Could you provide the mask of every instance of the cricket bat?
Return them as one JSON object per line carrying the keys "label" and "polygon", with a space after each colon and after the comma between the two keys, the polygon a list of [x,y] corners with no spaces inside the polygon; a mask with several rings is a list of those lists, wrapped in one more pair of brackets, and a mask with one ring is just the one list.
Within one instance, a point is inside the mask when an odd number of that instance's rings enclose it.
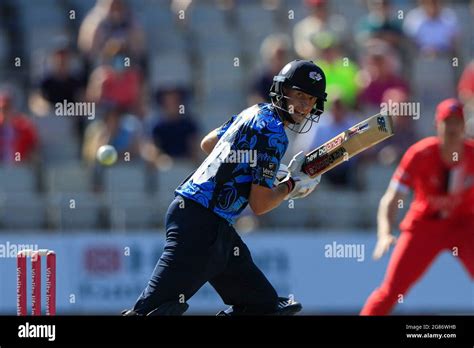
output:
{"label": "cricket bat", "polygon": [[308,153],[302,167],[302,171],[311,177],[320,175],[334,168],[344,161],[346,161],[361,152],[389,138],[394,135],[394,130],[391,116],[387,115],[383,115],[379,113],[357,124],[345,131]]}

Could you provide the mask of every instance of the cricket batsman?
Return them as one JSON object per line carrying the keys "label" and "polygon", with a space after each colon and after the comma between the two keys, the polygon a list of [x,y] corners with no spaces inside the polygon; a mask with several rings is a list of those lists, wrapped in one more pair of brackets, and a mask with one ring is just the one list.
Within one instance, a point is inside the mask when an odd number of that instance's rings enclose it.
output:
{"label": "cricket batsman", "polygon": [[[465,128],[463,106],[457,99],[446,99],[437,106],[435,118],[437,136],[425,138],[411,146],[407,151],[393,176],[389,186],[380,203],[378,213],[378,238],[373,257],[378,259],[389,250],[390,245],[396,243],[383,282],[369,297],[362,310],[360,315],[386,315],[390,313],[400,295],[404,296],[408,291],[420,278],[439,254],[443,251],[448,250],[461,261],[471,278],[474,279],[474,142],[464,138]],[[401,233],[397,242],[391,231],[395,221],[399,202],[403,201],[411,189],[414,194],[414,200],[400,225]]]}
{"label": "cricket batsman", "polygon": [[278,296],[274,288],[253,261],[249,250],[232,225],[235,219],[248,204],[257,216],[276,208],[284,199],[304,198],[320,183],[320,177],[311,178],[300,171],[305,157],[301,152],[293,158],[288,167],[288,174],[280,180],[276,179],[281,160],[288,146],[288,139],[284,128],[300,132],[307,131],[323,112],[326,99],[326,79],[323,71],[311,61],[296,60],[287,64],[274,79],[270,92],[271,103],[261,103],[244,110],[204,137],[200,147],[209,155],[196,171],[175,190],[175,197],[166,214],[166,240],[164,250],[146,287],[131,310],[124,311],[122,315],[182,315],[188,308],[187,301],[208,281],[226,304],[232,306],[219,315],[292,315],[303,309],[300,304],[290,299]]}

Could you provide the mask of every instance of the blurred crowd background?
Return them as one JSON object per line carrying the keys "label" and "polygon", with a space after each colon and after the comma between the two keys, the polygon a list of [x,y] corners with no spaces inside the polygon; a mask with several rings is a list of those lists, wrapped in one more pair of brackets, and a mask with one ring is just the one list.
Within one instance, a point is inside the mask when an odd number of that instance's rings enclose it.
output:
{"label": "blurred crowd background", "polygon": [[[257,218],[247,209],[236,225],[244,233],[258,227],[308,227],[312,229],[347,227],[373,229],[378,202],[398,161],[408,147],[423,137],[434,134],[433,115],[436,104],[444,98],[457,96],[465,102],[469,135],[474,136],[474,1],[406,0],[221,0],[0,0],[0,229],[43,229],[51,231],[101,229],[117,232],[161,227],[174,189],[205,157],[199,146],[201,137],[250,105],[267,100],[272,77],[289,61],[295,58],[311,59],[323,68],[327,75],[329,100],[319,124],[301,137],[290,134],[291,142],[284,163],[300,150],[308,151],[362,120],[380,111],[380,103],[419,103],[421,115],[403,114],[395,115],[396,136],[325,174],[317,193],[291,206],[285,203],[273,212]],[[109,168],[98,165],[95,158],[96,150],[105,143],[115,146],[119,153],[119,163]],[[94,115],[59,116],[57,105],[68,102],[94,105]]]}

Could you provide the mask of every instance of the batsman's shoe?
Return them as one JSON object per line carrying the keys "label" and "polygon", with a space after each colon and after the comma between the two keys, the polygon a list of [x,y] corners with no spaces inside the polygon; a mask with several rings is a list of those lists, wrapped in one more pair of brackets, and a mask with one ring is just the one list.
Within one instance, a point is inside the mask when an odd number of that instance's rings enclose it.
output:
{"label": "batsman's shoe", "polygon": [[186,302],[182,303],[174,301],[170,301],[162,304],[158,307],[152,311],[147,314],[147,316],[180,316],[184,314],[189,307],[189,306]]}
{"label": "batsman's shoe", "polygon": [[[174,301],[170,301],[162,304],[153,310],[149,312],[146,316],[179,316],[184,314],[189,307],[188,303],[181,303]],[[121,314],[124,316],[143,316],[143,315],[131,309],[129,310],[123,310]]]}
{"label": "batsman's shoe", "polygon": [[227,310],[221,311],[216,316],[231,316],[254,315],[266,315],[289,316],[294,315],[302,310],[302,305],[296,301],[292,298],[279,297],[278,302],[277,309],[272,312],[260,312],[254,308],[253,309],[243,306],[230,306]]}
{"label": "batsman's shoe", "polygon": [[292,298],[279,297],[278,310],[272,315],[283,315],[287,316],[294,315],[301,311],[302,309],[302,305],[298,302],[297,302]]}

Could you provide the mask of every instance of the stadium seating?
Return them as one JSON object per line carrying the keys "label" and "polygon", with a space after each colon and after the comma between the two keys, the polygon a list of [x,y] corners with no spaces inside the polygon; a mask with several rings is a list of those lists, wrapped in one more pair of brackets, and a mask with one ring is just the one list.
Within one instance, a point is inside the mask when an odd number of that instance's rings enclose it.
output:
{"label": "stadium seating", "polygon": [[117,165],[113,167],[107,168],[103,168],[104,180],[104,188],[106,192],[111,192],[115,193],[120,192],[144,192],[145,186],[144,169],[140,166],[131,165]]}
{"label": "stadium seating", "polygon": [[25,193],[34,192],[37,190],[38,184],[37,179],[35,175],[34,169],[28,166],[20,166],[12,166],[0,167],[0,193]]}
{"label": "stadium seating", "polygon": [[[267,35],[283,31],[291,36],[293,26],[309,14],[303,0],[279,1],[280,7],[273,11],[262,7],[262,1],[238,0],[234,13],[221,10],[213,0],[196,0],[191,4],[182,23],[170,9],[170,1],[156,0],[134,0],[128,2],[135,19],[145,30],[149,72],[145,79],[151,91],[170,84],[194,87],[195,115],[202,133],[215,128],[246,107],[246,96],[251,78],[261,65],[260,45]],[[177,163],[168,170],[157,171],[151,186],[149,174],[142,165],[126,164],[100,170],[96,172],[81,166],[79,158],[79,145],[72,120],[51,115],[43,118],[33,117],[41,140],[42,173],[26,166],[0,167],[0,229],[43,228],[62,230],[101,228],[118,232],[127,230],[162,226],[165,212],[177,185],[195,168],[195,164]],[[371,228],[375,225],[376,209],[394,169],[374,165],[367,167],[364,175],[367,184],[363,192],[336,190],[323,186],[314,194],[304,200],[294,202],[294,210],[285,202],[276,210],[257,218],[261,224],[268,227],[276,226],[333,229],[349,226]],[[5,63],[8,52],[8,36],[0,29],[0,71],[0,76],[28,76],[31,82],[44,67],[45,55],[57,37],[74,34],[71,28],[77,27],[97,0],[71,0],[64,2],[53,0],[15,0],[14,4],[20,15],[20,25],[24,33],[23,51],[29,55],[27,69],[8,68]],[[440,99],[454,95],[456,78],[460,72],[453,69],[450,59],[412,58],[414,63],[411,81],[414,94],[410,100],[421,101],[422,116],[416,124],[421,136],[433,134],[432,117],[435,105]],[[358,20],[368,12],[361,1],[331,0],[331,9],[344,17],[348,28],[354,28]],[[463,64],[471,57],[474,46],[471,25],[460,25],[462,42],[459,63]],[[447,4],[456,12],[460,24],[471,23],[473,19],[464,2]],[[18,102],[21,110],[27,111],[27,97],[29,90],[19,86]],[[393,0],[392,7],[405,13],[414,7],[412,3],[402,0]],[[102,173],[103,193],[94,191],[93,179]],[[76,24],[68,22],[69,8],[76,11]],[[294,11],[294,19],[286,19],[290,10]],[[239,58],[239,66],[234,66],[235,58]]]}
{"label": "stadium seating", "polygon": [[59,231],[104,228],[109,225],[109,221],[107,220],[105,204],[101,195],[87,191],[85,192],[78,192],[58,193],[52,194],[48,196],[48,227]]}
{"label": "stadium seating", "polygon": [[364,173],[364,178],[366,178],[365,183],[365,189],[369,191],[384,192],[386,189],[393,173],[395,168],[390,166],[386,166],[375,164],[366,167]]}
{"label": "stadium seating", "polygon": [[[153,57],[151,61],[151,74],[150,78],[152,85],[158,88],[162,86],[170,85],[177,86],[187,86],[191,85],[191,68],[185,56],[179,51],[168,51],[165,53],[160,53]],[[181,68],[176,69],[177,65]]]}
{"label": "stadium seating", "polygon": [[40,229],[46,227],[46,217],[47,207],[43,196],[31,191],[23,191],[13,192],[0,193],[0,228],[8,232],[9,230],[16,229]]}
{"label": "stadium seating", "polygon": [[176,162],[169,170],[157,172],[157,180],[158,194],[159,200],[165,202],[163,207],[167,207],[173,198],[176,187],[189,175],[196,169],[196,166],[190,164],[185,162]]}
{"label": "stadium seating", "polygon": [[72,162],[71,164],[67,164],[60,166],[47,169],[47,190],[53,193],[88,192],[91,188],[92,180],[90,171],[91,170],[82,166],[76,162]]}
{"label": "stadium seating", "polygon": [[123,232],[129,229],[133,230],[159,227],[163,227],[164,213],[158,195],[152,196],[148,195],[143,192],[114,192],[107,194],[108,217],[109,217],[111,231],[116,232]]}

